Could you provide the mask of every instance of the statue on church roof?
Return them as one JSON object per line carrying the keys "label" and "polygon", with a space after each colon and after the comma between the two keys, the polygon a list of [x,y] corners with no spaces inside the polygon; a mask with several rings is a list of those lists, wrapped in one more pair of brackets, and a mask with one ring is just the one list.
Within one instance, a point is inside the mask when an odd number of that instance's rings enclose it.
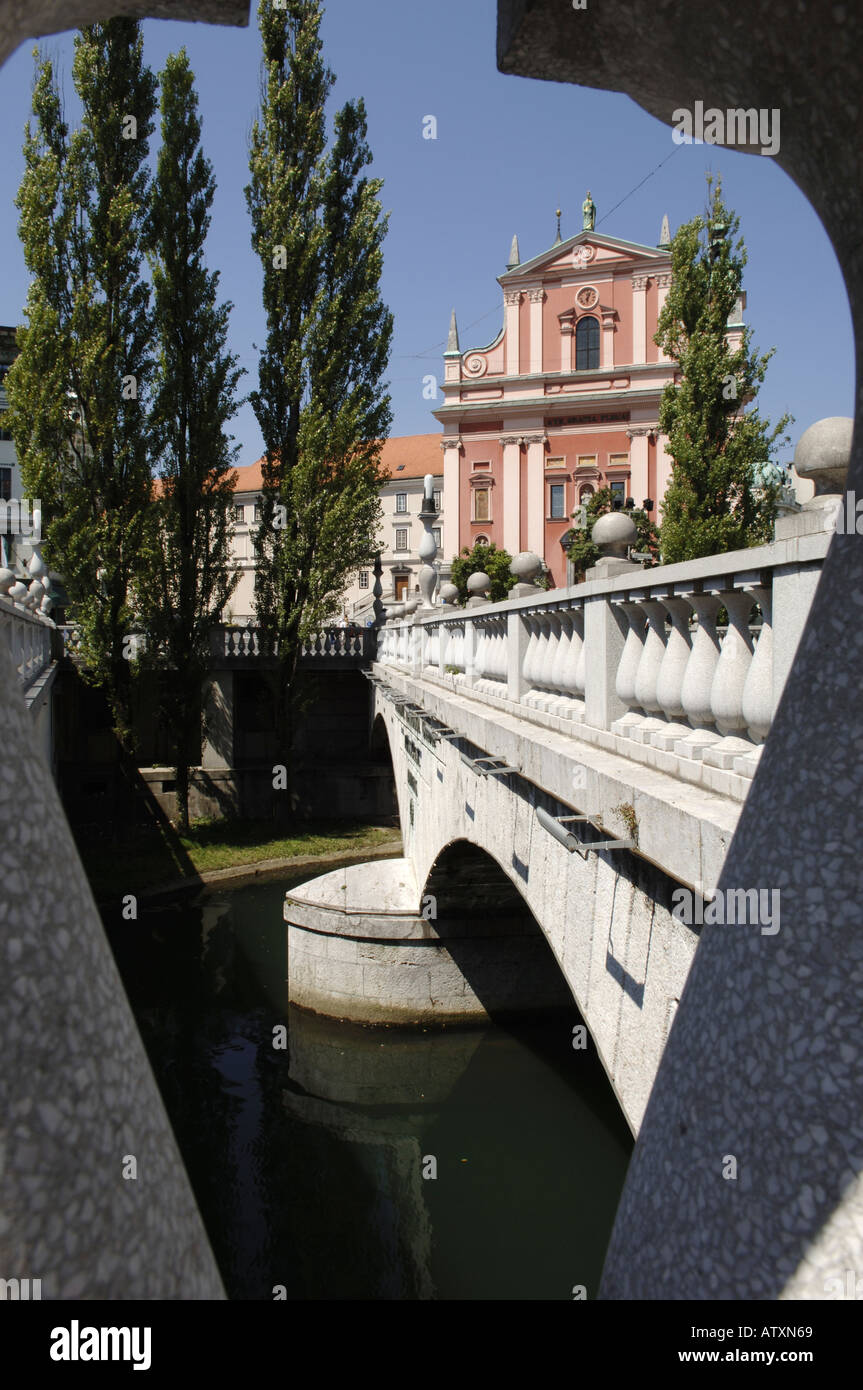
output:
{"label": "statue on church roof", "polygon": [[589,189],[587,195],[582,207],[583,215],[583,230],[594,230],[596,219],[596,206],[592,199]]}

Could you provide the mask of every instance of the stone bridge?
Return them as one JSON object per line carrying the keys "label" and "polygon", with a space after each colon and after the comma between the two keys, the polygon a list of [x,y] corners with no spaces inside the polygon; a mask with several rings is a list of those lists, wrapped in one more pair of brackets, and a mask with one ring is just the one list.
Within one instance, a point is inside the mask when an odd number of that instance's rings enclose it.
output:
{"label": "stone bridge", "polygon": [[767,546],[647,571],[616,557],[603,559],[581,585],[548,593],[520,584],[506,602],[395,615],[384,627],[372,672],[372,742],[390,748],[406,854],[399,860],[338,870],[292,891],[286,900],[291,998],[318,1011],[368,1021],[441,1021],[538,1008],[575,999],[631,1127],[637,1132],[705,918],[733,923],[732,930],[762,934],[766,950],[781,951],[780,883],[746,883],[710,904],[802,630],[831,535],[805,511],[778,524],[780,538]]}

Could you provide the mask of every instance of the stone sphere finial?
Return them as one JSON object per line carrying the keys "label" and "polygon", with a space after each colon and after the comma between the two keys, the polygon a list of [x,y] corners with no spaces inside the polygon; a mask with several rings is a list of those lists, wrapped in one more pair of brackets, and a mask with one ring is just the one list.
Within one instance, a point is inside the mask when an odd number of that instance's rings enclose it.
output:
{"label": "stone sphere finial", "polygon": [[510,570],[519,582],[533,584],[542,569],[542,562],[537,555],[529,551],[522,551],[511,561]]}
{"label": "stone sphere finial", "polygon": [[492,581],[488,575],[480,571],[470,576],[467,581],[468,596],[466,607],[472,608],[489,604],[490,600],[488,594]]}
{"label": "stone sphere finial", "polygon": [[849,417],[826,417],[809,426],[798,441],[794,456],[794,467],[801,478],[810,478],[815,482],[816,497],[840,494],[844,491],[850,456],[854,421]]}
{"label": "stone sphere finial", "polygon": [[592,529],[591,536],[593,542],[600,550],[603,556],[626,558],[629,547],[636,543],[637,531],[635,524],[624,511],[613,511],[604,514],[597,520]]}
{"label": "stone sphere finial", "polygon": [[459,598],[459,591],[457,586],[451,582],[445,582],[440,587],[439,594],[442,604],[449,606],[456,606]]}
{"label": "stone sphere finial", "polygon": [[12,587],[16,580],[14,572],[8,568],[4,567],[0,569],[0,594],[6,595]]}

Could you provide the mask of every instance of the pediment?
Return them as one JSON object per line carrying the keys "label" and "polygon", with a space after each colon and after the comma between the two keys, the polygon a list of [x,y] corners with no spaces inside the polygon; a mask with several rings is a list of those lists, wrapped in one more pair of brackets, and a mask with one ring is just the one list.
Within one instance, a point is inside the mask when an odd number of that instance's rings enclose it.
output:
{"label": "pediment", "polygon": [[601,266],[618,268],[646,266],[652,262],[669,263],[668,249],[652,248],[587,231],[580,233],[498,277],[501,284],[508,288],[517,288],[522,280],[535,281],[547,274],[564,273]]}

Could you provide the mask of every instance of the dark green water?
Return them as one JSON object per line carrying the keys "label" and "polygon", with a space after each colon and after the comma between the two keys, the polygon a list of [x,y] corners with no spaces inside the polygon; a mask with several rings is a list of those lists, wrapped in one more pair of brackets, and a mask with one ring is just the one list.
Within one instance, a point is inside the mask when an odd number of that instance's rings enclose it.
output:
{"label": "dark green water", "polygon": [[[571,1299],[577,1284],[594,1298],[632,1143],[594,1049],[573,1050],[574,1011],[533,1024],[438,1031],[374,1029],[324,1020],[288,1006],[286,996],[286,944],[281,912],[287,880],[212,894],[197,904],[153,911],[110,929],[112,945],[188,1169],[228,1294],[233,1299],[273,1299],[276,1285],[291,1299]],[[274,1048],[274,1028],[287,1027],[287,1048]]]}

